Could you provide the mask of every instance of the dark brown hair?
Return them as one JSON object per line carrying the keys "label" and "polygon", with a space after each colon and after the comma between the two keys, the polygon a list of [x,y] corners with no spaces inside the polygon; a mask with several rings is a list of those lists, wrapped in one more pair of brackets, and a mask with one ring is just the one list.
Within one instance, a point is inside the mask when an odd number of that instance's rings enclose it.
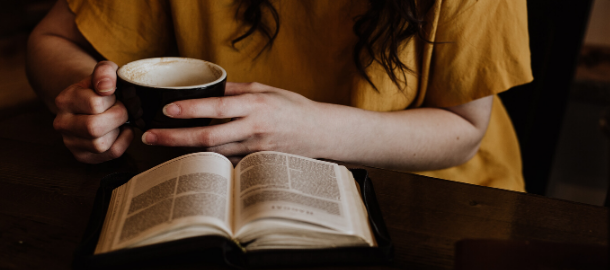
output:
{"label": "dark brown hair", "polygon": [[[403,63],[399,57],[401,47],[416,35],[426,42],[424,31],[424,15],[435,0],[369,0],[369,9],[363,14],[356,17],[353,30],[358,39],[354,47],[353,58],[356,67],[361,75],[377,90],[365,70],[374,62],[379,62],[395,85],[399,86],[400,81],[406,83],[406,72],[413,71]],[[280,20],[278,12],[268,0],[241,0],[237,9],[236,16],[250,26],[245,33],[232,41],[233,46],[258,30],[268,38],[268,42],[259,53],[271,48],[280,30]],[[275,23],[274,30],[262,22],[263,8],[271,13]],[[244,13],[240,11],[245,7]]]}

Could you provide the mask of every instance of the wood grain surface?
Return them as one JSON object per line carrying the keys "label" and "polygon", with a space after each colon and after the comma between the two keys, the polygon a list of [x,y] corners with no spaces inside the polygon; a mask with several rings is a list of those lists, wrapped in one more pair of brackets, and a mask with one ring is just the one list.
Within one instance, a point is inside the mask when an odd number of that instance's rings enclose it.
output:
{"label": "wood grain surface", "polygon": [[[19,114],[0,118],[0,269],[69,269],[73,253],[79,242],[89,218],[95,193],[103,176],[116,171],[142,171],[187,152],[183,149],[145,146],[136,138],[126,155],[116,160],[98,165],[88,165],[77,162],[63,145],[61,137],[52,128],[52,115],[41,106]],[[424,177],[406,173],[363,167],[367,169],[373,182],[385,221],[395,245],[395,263],[390,266],[374,268],[449,269],[454,267],[455,243],[463,239],[530,240],[598,246],[608,246],[608,208],[546,198],[538,196]],[[224,268],[223,264],[213,264],[208,268]],[[180,269],[192,269],[189,265]]]}

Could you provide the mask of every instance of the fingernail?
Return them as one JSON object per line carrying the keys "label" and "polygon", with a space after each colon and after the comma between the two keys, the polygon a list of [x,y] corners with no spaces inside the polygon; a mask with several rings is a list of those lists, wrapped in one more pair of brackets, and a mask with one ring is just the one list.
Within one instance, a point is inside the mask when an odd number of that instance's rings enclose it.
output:
{"label": "fingernail", "polygon": [[99,81],[98,82],[96,86],[97,91],[102,93],[104,92],[108,92],[114,90],[114,88],[110,79],[103,79]]}
{"label": "fingernail", "polygon": [[145,132],[142,136],[142,141],[143,143],[148,145],[152,145],[155,143],[156,143],[157,138],[155,134],[149,132]]}
{"label": "fingernail", "polygon": [[173,103],[171,103],[164,106],[163,111],[163,113],[167,116],[176,116],[180,114],[181,112],[181,107]]}

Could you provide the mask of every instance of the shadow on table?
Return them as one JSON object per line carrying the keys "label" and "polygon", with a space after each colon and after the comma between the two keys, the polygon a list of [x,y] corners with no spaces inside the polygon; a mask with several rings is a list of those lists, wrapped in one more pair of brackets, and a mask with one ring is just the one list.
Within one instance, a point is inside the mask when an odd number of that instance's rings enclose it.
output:
{"label": "shadow on table", "polygon": [[484,239],[469,239],[456,242],[455,270],[474,269],[493,269],[498,270],[511,269],[608,269],[608,247],[595,245],[574,244],[558,243],[537,241],[498,240]]}

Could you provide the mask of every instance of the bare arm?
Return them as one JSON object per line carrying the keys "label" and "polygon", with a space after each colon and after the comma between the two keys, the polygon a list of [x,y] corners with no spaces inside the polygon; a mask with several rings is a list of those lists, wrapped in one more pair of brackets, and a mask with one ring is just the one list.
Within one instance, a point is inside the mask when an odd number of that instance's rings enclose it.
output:
{"label": "bare arm", "polygon": [[272,150],[297,154],[317,158],[326,158],[385,168],[413,171],[440,169],[462,164],[475,154],[486,131],[491,111],[492,97],[488,96],[459,106],[448,108],[423,108],[392,112],[376,112],[340,105],[315,102],[288,91],[256,83],[227,83],[226,97],[179,101],[166,106],[165,113],[171,117],[182,118],[210,117],[215,118],[236,118],[237,120],[221,125],[194,129],[150,130],[143,135],[144,142],[149,144],[173,146],[197,146],[232,157],[233,163],[248,153],[264,150]]}
{"label": "bare arm", "polygon": [[[331,150],[327,155],[333,159],[361,163],[384,168],[413,171],[417,171],[443,169],[464,163],[473,157],[477,152],[488,125],[492,103],[492,95],[459,106],[447,108],[422,108],[393,112],[380,113],[361,110],[349,110],[327,107],[326,111],[342,117],[333,118],[329,126],[337,127],[329,130],[327,137],[329,141],[335,138],[333,144],[342,144],[335,150]],[[342,138],[337,140],[337,136]]]}
{"label": "bare arm", "polygon": [[127,121],[127,113],[123,105],[116,101],[114,94],[117,65],[107,61],[97,62],[94,56],[96,53],[79,31],[74,21],[75,17],[64,0],[58,0],[51,10],[33,31],[28,41],[27,54],[27,72],[30,83],[39,96],[56,116],[53,127],[62,134],[64,143],[79,161],[90,163],[99,163],[121,156],[132,140],[133,132],[129,129],[120,126]]}
{"label": "bare arm", "polygon": [[59,0],[53,7],[47,15],[32,32],[28,41],[27,56],[27,72],[30,83],[37,93],[44,101],[52,112],[56,113],[55,98],[62,90],[92,74],[97,61],[92,55],[93,50],[91,46],[78,30],[74,21],[74,15],[69,9],[65,0]]}

